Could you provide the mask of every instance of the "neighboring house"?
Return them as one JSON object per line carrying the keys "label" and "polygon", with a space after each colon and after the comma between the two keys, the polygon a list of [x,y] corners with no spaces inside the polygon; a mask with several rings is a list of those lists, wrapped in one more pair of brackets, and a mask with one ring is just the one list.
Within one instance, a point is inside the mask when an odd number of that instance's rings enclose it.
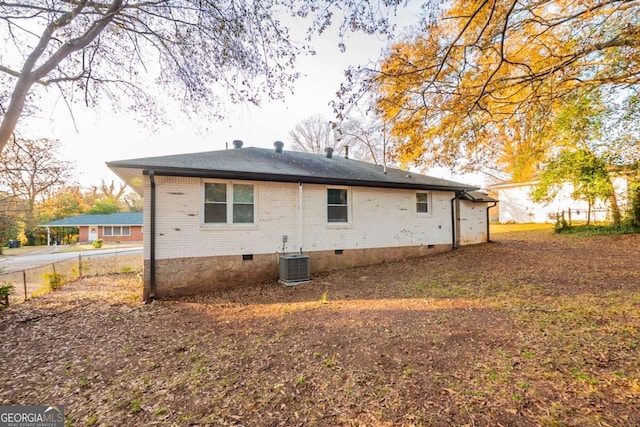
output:
{"label": "neighboring house", "polygon": [[144,196],[144,295],[145,299],[177,296],[277,279],[279,256],[286,253],[308,254],[312,273],[341,268],[379,263],[447,251],[458,245],[487,242],[487,209],[496,202],[473,192],[476,187],[345,158],[333,157],[330,149],[326,155],[284,151],[280,142],[275,143],[275,150],[242,147],[241,142],[234,141],[235,149],[108,162],[108,166],[138,193]]}
{"label": "neighboring house", "polygon": [[[572,221],[587,221],[588,203],[584,200],[577,200],[573,198],[573,184],[569,182],[563,184],[555,197],[547,202],[534,202],[531,194],[539,181],[528,181],[530,182],[516,183],[508,182],[489,186],[489,190],[495,193],[500,201],[499,214],[499,223],[536,223],[555,222],[564,211],[565,219],[569,221],[569,214]],[[624,177],[614,177],[612,181],[616,192],[617,199],[621,212],[626,211],[628,184]],[[608,201],[598,200],[592,208],[591,221],[603,221],[610,220],[611,213]]]}
{"label": "neighboring house", "polygon": [[40,225],[47,228],[49,236],[51,228],[62,227],[79,227],[79,243],[86,243],[101,239],[105,242],[120,242],[143,241],[142,227],[143,223],[143,213],[139,212],[128,212],[126,213],[102,214],[85,214],[54,221]]}

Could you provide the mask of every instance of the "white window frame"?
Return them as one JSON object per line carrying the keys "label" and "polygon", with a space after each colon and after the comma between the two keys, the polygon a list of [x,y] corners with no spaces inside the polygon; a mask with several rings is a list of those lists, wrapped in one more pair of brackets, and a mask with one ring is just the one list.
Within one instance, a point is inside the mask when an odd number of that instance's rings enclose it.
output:
{"label": "white window frame", "polygon": [[[432,216],[433,209],[432,200],[432,193],[429,191],[416,191],[414,197],[413,196],[414,207],[415,211],[418,216]],[[420,194],[425,194],[427,197],[427,210],[426,212],[422,212],[418,211],[418,195]]]}
{"label": "white window frame", "polygon": [[[328,227],[333,227],[338,228],[351,225],[353,216],[352,209],[352,191],[351,187],[345,186],[327,186],[325,192],[325,220]],[[330,190],[345,190],[347,193],[347,222],[329,222],[329,213],[328,192]]]}
{"label": "white window frame", "polygon": [[[228,227],[233,226],[238,227],[257,226],[257,221],[258,204],[257,201],[258,187],[255,182],[239,181],[211,180],[202,180],[201,204],[202,220],[201,225],[207,227]],[[206,202],[206,184],[226,184],[226,222],[206,222],[205,214]],[[251,186],[253,190],[253,222],[233,222],[234,200],[234,185],[244,185]]]}
{"label": "white window frame", "polygon": [[[130,236],[131,234],[131,226],[103,226],[102,235],[106,237],[123,237]],[[110,228],[111,234],[107,234],[106,230]],[[122,232],[124,228],[128,229],[126,234]],[[118,229],[118,233],[115,233],[116,229]]]}

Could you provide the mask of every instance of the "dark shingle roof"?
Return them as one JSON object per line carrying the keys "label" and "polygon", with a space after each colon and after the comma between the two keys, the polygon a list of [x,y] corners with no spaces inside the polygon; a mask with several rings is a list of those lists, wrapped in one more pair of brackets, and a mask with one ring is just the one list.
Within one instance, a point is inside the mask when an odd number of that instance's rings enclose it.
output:
{"label": "dark shingle roof", "polygon": [[335,156],[331,159],[323,155],[290,151],[279,153],[269,149],[249,147],[217,151],[143,158],[108,162],[107,165],[130,185],[140,192],[142,182],[136,176],[153,170],[155,175],[183,176],[285,182],[291,182],[395,188],[446,190],[460,191],[465,190],[474,190],[479,188],[452,181],[436,178],[387,167],[385,172],[383,166]]}
{"label": "dark shingle roof", "polygon": [[463,199],[469,200],[473,202],[498,202],[498,200],[492,197],[491,197],[487,194],[480,191],[468,191],[470,192],[465,192],[462,196]]}
{"label": "dark shingle roof", "polygon": [[50,222],[41,226],[62,227],[68,226],[69,227],[94,225],[98,226],[123,225],[135,226],[143,224],[143,214],[140,212],[129,212],[125,213],[103,214],[87,214],[70,217]]}

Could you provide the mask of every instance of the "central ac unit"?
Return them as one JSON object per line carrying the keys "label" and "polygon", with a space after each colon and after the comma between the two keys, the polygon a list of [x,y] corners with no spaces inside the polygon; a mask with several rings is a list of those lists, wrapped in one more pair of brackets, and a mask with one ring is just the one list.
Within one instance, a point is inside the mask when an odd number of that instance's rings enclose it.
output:
{"label": "central ac unit", "polygon": [[279,259],[279,278],[280,282],[287,286],[292,286],[310,281],[310,271],[309,256],[298,254],[291,254],[289,255],[282,255]]}

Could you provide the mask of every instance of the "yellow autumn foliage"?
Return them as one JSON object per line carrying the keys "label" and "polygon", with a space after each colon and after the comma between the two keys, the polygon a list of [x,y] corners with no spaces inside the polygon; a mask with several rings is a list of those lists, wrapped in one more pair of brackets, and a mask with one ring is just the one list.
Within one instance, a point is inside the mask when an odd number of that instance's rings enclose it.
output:
{"label": "yellow autumn foliage", "polygon": [[377,97],[377,105],[397,142],[393,153],[400,162],[450,166],[465,169],[491,169],[506,172],[515,179],[529,179],[560,142],[556,136],[554,119],[577,93],[603,87],[617,88],[637,85],[640,81],[640,1],[554,0],[525,1],[503,0],[454,0],[442,12],[442,16],[413,37],[396,44],[371,82]]}

